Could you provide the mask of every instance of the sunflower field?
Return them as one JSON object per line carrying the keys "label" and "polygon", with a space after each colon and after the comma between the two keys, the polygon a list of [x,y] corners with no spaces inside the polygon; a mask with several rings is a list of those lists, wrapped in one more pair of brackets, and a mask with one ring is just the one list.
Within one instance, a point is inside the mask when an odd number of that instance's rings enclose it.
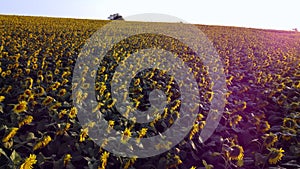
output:
{"label": "sunflower field", "polygon": [[[212,85],[207,68],[184,44],[164,37],[148,34],[133,36],[117,44],[107,55],[96,71],[89,72],[87,67],[81,65],[81,79],[73,79],[73,71],[80,52],[86,41],[98,30],[110,21],[0,15],[0,168],[19,168],[23,169],[38,168],[97,168],[154,169],[158,168],[199,169],[230,169],[239,168],[243,169],[262,168],[300,168],[300,33],[290,31],[268,30],[233,27],[195,25],[209,38],[217,52],[224,67],[225,78],[227,87],[225,108],[218,126],[210,138],[202,144],[199,134],[206,124],[210,103],[215,94],[211,89]],[[158,135],[168,129],[180,116],[178,112],[181,106],[179,84],[166,70],[150,69],[137,73],[136,77],[131,81],[128,95],[136,109],[145,110],[149,108],[149,90],[159,89],[165,92],[169,104],[164,108],[164,112],[155,116],[153,121],[147,124],[136,124],[134,118],[128,120],[126,116],[120,116],[115,108],[116,100],[112,99],[110,82],[115,75],[111,74],[124,59],[139,49],[158,47],[161,40],[170,44],[160,48],[170,51],[175,51],[179,58],[187,62],[198,83],[201,106],[194,124],[188,135],[174,147],[167,144],[156,144],[155,149],[169,149],[164,153],[147,158],[123,157],[105,150],[105,143],[120,141],[107,138],[100,146],[89,137],[89,130],[95,123],[80,124],[77,116],[81,110],[73,104],[88,104],[88,97],[96,97],[98,102],[93,111],[99,110],[108,122],[107,133],[114,129],[121,133],[121,144],[126,144],[129,138],[135,138],[138,147],[142,138]],[[96,96],[90,96],[83,91],[90,86],[84,79],[88,76],[96,76],[95,88]],[[139,65],[128,65],[133,70]],[[76,97],[72,97],[72,91],[76,91]]]}

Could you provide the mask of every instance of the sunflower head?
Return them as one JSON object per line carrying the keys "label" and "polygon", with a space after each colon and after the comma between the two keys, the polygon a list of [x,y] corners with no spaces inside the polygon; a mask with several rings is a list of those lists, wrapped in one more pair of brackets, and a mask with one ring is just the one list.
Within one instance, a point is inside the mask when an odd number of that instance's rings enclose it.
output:
{"label": "sunflower head", "polygon": [[85,140],[88,135],[88,128],[83,128],[85,129],[82,129],[79,140],[79,142],[81,142],[85,141]]}
{"label": "sunflower head", "polygon": [[269,155],[269,159],[268,160],[270,164],[276,164],[279,160],[280,162],[281,158],[285,155],[283,154],[284,150],[282,148],[278,149],[274,148],[271,148],[270,151]]}
{"label": "sunflower head", "polygon": [[122,143],[126,143],[130,138],[132,134],[129,128],[126,128],[122,134],[121,141]]}
{"label": "sunflower head", "polygon": [[0,103],[4,101],[5,100],[5,96],[0,96]]}
{"label": "sunflower head", "polygon": [[231,146],[229,151],[226,152],[227,156],[230,160],[242,160],[244,156],[244,151],[242,146],[238,145],[234,145],[232,146]]}
{"label": "sunflower head", "polygon": [[52,96],[48,96],[43,100],[42,104],[44,105],[48,105],[53,102],[54,98],[50,97]]}
{"label": "sunflower head", "polygon": [[269,125],[268,121],[259,121],[261,122],[257,125],[257,129],[263,133],[268,131],[270,128],[270,123]]}
{"label": "sunflower head", "polygon": [[297,131],[294,129],[290,128],[286,128],[283,130],[282,139],[288,141],[293,137],[297,135]]}
{"label": "sunflower head", "polygon": [[66,93],[67,92],[66,89],[62,88],[64,89],[60,89],[59,93],[58,91],[58,96],[63,97]]}
{"label": "sunflower head", "polygon": [[27,158],[26,159],[22,165],[21,163],[20,169],[32,169],[34,164],[36,164],[37,160],[36,159],[36,155],[34,154],[29,154],[31,155]]}
{"label": "sunflower head", "polygon": [[41,96],[45,94],[45,89],[43,87],[39,86],[38,87],[34,89],[34,94],[37,96]]}
{"label": "sunflower head", "polygon": [[278,138],[276,134],[271,133],[269,134],[265,134],[263,137],[264,141],[264,145],[268,148],[274,145],[274,142],[275,144],[278,140]]}
{"label": "sunflower head", "polygon": [[236,115],[232,116],[232,118],[230,120],[230,126],[234,126],[238,124],[242,119],[242,116],[238,115]]}
{"label": "sunflower head", "polygon": [[19,103],[14,106],[13,110],[15,113],[19,113],[27,110],[27,102],[25,101],[20,101]]}
{"label": "sunflower head", "polygon": [[284,118],[283,123],[283,127],[295,129],[296,125],[296,121],[294,119],[290,118]]}
{"label": "sunflower head", "polygon": [[69,117],[72,119],[76,117],[78,111],[76,107],[72,107],[69,113]]}
{"label": "sunflower head", "polygon": [[72,158],[71,154],[66,154],[64,158],[64,166],[68,166],[67,165]]}
{"label": "sunflower head", "polygon": [[32,93],[30,89],[26,89],[24,92],[25,95],[30,96]]}

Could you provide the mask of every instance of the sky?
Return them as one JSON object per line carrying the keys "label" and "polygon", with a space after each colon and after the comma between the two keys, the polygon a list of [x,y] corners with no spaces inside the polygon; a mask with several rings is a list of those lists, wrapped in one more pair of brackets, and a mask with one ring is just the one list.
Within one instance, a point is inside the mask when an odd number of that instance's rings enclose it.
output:
{"label": "sky", "polygon": [[107,19],[110,14],[118,13],[125,18],[134,15],[146,13],[154,13],[170,15],[181,19],[189,23],[212,25],[220,25],[270,29],[287,30],[291,30],[296,27],[300,30],[300,0],[179,0],[153,0],[149,1],[137,0],[0,0],[0,14],[28,15],[33,16],[67,17],[76,18],[103,19]]}

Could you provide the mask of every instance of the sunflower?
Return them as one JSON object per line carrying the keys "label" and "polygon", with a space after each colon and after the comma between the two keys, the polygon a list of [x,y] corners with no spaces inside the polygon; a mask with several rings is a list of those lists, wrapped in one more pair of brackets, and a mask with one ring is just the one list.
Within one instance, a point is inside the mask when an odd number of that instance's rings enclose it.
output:
{"label": "sunflower", "polygon": [[63,85],[67,84],[69,81],[68,79],[63,79],[62,84]]}
{"label": "sunflower", "polygon": [[269,125],[268,121],[260,121],[258,125],[257,126],[257,130],[261,131],[262,133],[266,132],[270,129],[270,125]]}
{"label": "sunflower", "polygon": [[18,69],[17,70],[17,74],[22,74],[23,70],[20,68]]}
{"label": "sunflower", "polygon": [[296,136],[297,132],[295,129],[289,128],[284,128],[282,136],[282,139],[288,141],[294,136]]}
{"label": "sunflower", "polygon": [[25,71],[27,75],[29,75],[31,70],[31,69],[26,68]]}
{"label": "sunflower", "polygon": [[290,118],[284,118],[283,123],[282,127],[283,125],[283,127],[295,129],[296,127],[296,121],[294,119]]}
{"label": "sunflower", "polygon": [[43,82],[44,78],[44,76],[42,75],[38,75],[37,79],[37,83],[39,83]]}
{"label": "sunflower", "polygon": [[24,163],[21,164],[20,169],[32,169],[33,168],[32,165],[36,164],[37,160],[36,159],[36,155],[34,154],[29,154],[31,155],[27,158],[26,159],[24,162]]}
{"label": "sunflower", "polygon": [[278,84],[277,87],[276,85],[277,91],[281,92],[285,87],[285,84],[284,83],[280,83],[282,84]]}
{"label": "sunflower", "polygon": [[90,85],[89,83],[85,83],[81,85],[81,88],[84,89],[88,89]]}
{"label": "sunflower", "polygon": [[7,70],[6,72],[6,76],[10,76],[11,74],[11,70]]}
{"label": "sunflower", "polygon": [[126,143],[130,138],[132,134],[129,128],[126,128],[122,134],[121,141],[122,143]]}
{"label": "sunflower", "polygon": [[230,126],[235,126],[242,120],[242,116],[238,115],[235,115],[231,117],[230,120]]}
{"label": "sunflower", "polygon": [[71,74],[71,72],[67,71],[65,71],[63,72],[61,77],[64,79],[65,78]]}
{"label": "sunflower", "polygon": [[109,134],[112,128],[113,130],[114,124],[115,126],[115,121],[111,120],[109,120],[108,125],[107,131]]}
{"label": "sunflower", "polygon": [[300,102],[293,102],[290,104],[290,108],[294,110],[298,109],[300,106]]}
{"label": "sunflower", "polygon": [[175,159],[177,164],[182,164],[182,159],[181,161],[180,156],[176,155],[175,155],[174,159]]}
{"label": "sunflower", "polygon": [[4,79],[6,76],[6,72],[3,71],[1,74],[1,75]]}
{"label": "sunflower", "polygon": [[20,101],[19,103],[14,106],[13,110],[15,113],[19,113],[27,110],[27,102],[25,101]]}
{"label": "sunflower", "polygon": [[31,61],[34,63],[37,63],[38,59],[39,58],[34,57],[34,59],[33,57]]}
{"label": "sunflower", "polygon": [[126,169],[127,169],[134,164],[137,158],[136,155],[135,157],[131,157],[125,164],[123,168]]}
{"label": "sunflower", "polygon": [[97,72],[98,71],[95,70],[91,71],[90,75],[91,77],[95,77],[95,76]]}
{"label": "sunflower", "polygon": [[27,101],[30,102],[34,101],[34,95],[32,94],[28,97]]}
{"label": "sunflower", "polygon": [[104,169],[105,169],[105,168],[107,164],[107,159],[109,158],[109,154],[111,153],[105,151],[101,156],[101,161],[102,163],[101,168]]}
{"label": "sunflower", "polygon": [[60,73],[60,70],[59,69],[55,69],[54,72],[55,76],[56,75]]}
{"label": "sunflower", "polygon": [[52,84],[50,88],[54,91],[58,89],[58,87],[62,84],[59,82],[54,82],[56,83]]}
{"label": "sunflower", "polygon": [[33,64],[32,68],[33,70],[37,70],[38,68],[38,64]]}
{"label": "sunflower", "polygon": [[53,110],[55,110],[62,106],[62,103],[58,102],[57,102],[48,109]]}
{"label": "sunflower", "polygon": [[6,90],[5,93],[7,94],[11,92],[12,91],[12,87],[13,86],[9,85]]}
{"label": "sunflower", "polygon": [[39,86],[34,90],[34,94],[37,96],[41,96],[45,94],[45,89],[43,87]]}
{"label": "sunflower", "polygon": [[53,81],[53,77],[52,73],[47,75],[46,76],[46,80],[48,83]]}
{"label": "sunflower", "polygon": [[5,97],[6,96],[0,96],[0,103],[4,101]]}
{"label": "sunflower", "polygon": [[3,143],[7,142],[16,135],[16,134],[19,129],[20,128],[13,127],[11,130],[2,140]]}
{"label": "sunflower", "polygon": [[277,149],[275,148],[271,148],[270,151],[269,158],[268,160],[270,164],[275,164],[279,161],[280,161],[283,156],[284,156],[283,152],[285,151],[281,149],[283,148]]}
{"label": "sunflower", "polygon": [[37,143],[33,148],[34,152],[36,150],[44,147],[50,143],[52,139],[50,136],[45,136],[42,140]]}
{"label": "sunflower", "polygon": [[72,158],[71,154],[66,154],[63,161],[64,161],[64,166],[68,166],[67,165],[70,161]]}
{"label": "sunflower", "polygon": [[66,93],[66,89],[62,88],[64,89],[60,89],[59,93],[58,91],[58,96],[61,97],[63,97]]}
{"label": "sunflower", "polygon": [[242,146],[238,145],[234,145],[230,147],[231,149],[225,153],[227,154],[227,155],[230,160],[242,160],[244,155],[244,151]]}
{"label": "sunflower", "polygon": [[79,142],[81,142],[85,141],[86,138],[88,134],[88,128],[87,127],[83,129],[82,128],[80,135]]}
{"label": "sunflower", "polygon": [[266,134],[262,137],[264,140],[264,145],[268,148],[274,145],[274,142],[275,144],[278,140],[278,136],[276,134],[270,133],[271,134]]}
{"label": "sunflower", "polygon": [[30,89],[26,89],[24,92],[25,95],[30,96],[32,93]]}
{"label": "sunflower", "polygon": [[27,97],[27,95],[23,94],[22,94],[18,96],[18,101],[20,102],[21,101],[25,101]]}
{"label": "sunflower", "polygon": [[189,136],[189,139],[192,140],[194,136],[199,130],[199,123],[195,123],[197,124],[194,124]]}
{"label": "sunflower", "polygon": [[54,98],[50,97],[52,96],[48,96],[43,100],[42,104],[46,106],[47,105],[48,105],[53,102]]}
{"label": "sunflower", "polygon": [[143,128],[137,133],[139,134],[137,139],[136,140],[137,143],[139,143],[141,138],[145,136],[148,130],[148,128]]}
{"label": "sunflower", "polygon": [[76,107],[72,107],[69,113],[69,117],[72,119],[76,117],[78,111]]}
{"label": "sunflower", "polygon": [[294,88],[300,89],[300,81],[295,81],[293,85]]}
{"label": "sunflower", "polygon": [[20,122],[19,121],[19,125],[18,123],[19,127],[21,127],[25,125],[30,124],[33,120],[33,116],[29,116],[31,115],[27,116]]}
{"label": "sunflower", "polygon": [[107,105],[107,109],[108,107],[109,109],[113,107],[117,101],[114,97],[113,99],[109,99],[109,100],[111,103]]}
{"label": "sunflower", "polygon": [[41,70],[40,69],[37,73],[38,77],[40,75],[43,75],[43,71]]}

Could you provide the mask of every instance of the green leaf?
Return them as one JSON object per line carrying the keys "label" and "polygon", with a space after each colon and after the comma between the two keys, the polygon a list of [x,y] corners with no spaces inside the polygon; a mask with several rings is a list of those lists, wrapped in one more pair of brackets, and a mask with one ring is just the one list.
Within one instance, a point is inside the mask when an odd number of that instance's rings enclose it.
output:
{"label": "green leaf", "polygon": [[0,156],[3,155],[8,158],[8,157],[5,151],[1,148],[0,149]]}
{"label": "green leaf", "polygon": [[204,164],[205,169],[213,169],[213,165],[209,164],[206,164],[208,163],[204,160],[202,160],[203,166]]}
{"label": "green leaf", "polygon": [[20,163],[20,162],[22,159],[20,155],[19,155],[15,150],[11,153],[10,158],[13,162],[15,165]]}

